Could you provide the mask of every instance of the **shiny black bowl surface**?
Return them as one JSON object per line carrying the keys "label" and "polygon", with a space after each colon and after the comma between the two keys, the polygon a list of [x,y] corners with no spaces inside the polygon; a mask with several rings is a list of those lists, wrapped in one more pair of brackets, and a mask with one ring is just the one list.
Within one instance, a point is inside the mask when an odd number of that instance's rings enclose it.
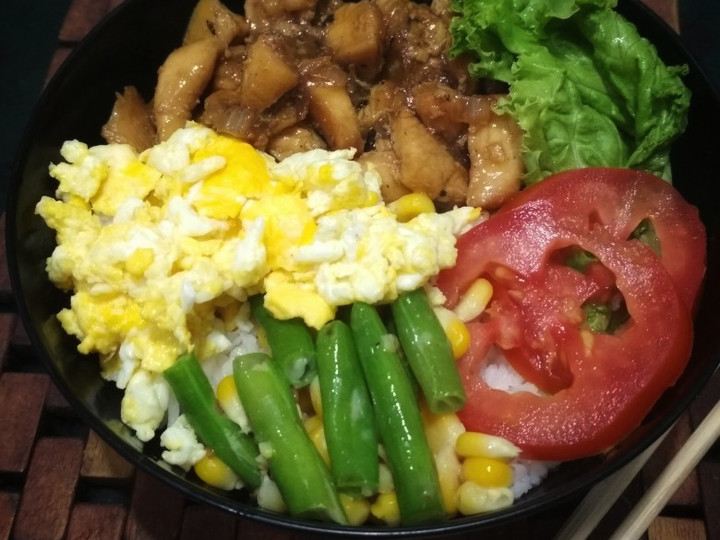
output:
{"label": "shiny black bowl surface", "polygon": [[54,247],[54,235],[33,211],[41,196],[54,194],[55,181],[48,176],[48,164],[60,160],[59,150],[64,140],[78,139],[90,144],[101,144],[100,128],[108,117],[117,91],[128,85],[135,85],[145,97],[152,96],[157,68],[172,49],[178,46],[196,0],[128,0],[90,33],[63,64],[42,95],[24,137],[11,181],[7,214],[7,249],[11,279],[18,307],[30,339],[61,391],[89,426],[132,463],[192,497],[242,516],[298,530],[342,533],[348,535],[375,535],[386,531],[399,536],[450,533],[503,524],[522,519],[583,494],[587,489],[633,459],[670,427],[691,402],[720,362],[720,339],[716,310],[720,302],[720,247],[718,243],[720,200],[717,158],[720,153],[720,98],[672,30],[638,1],[620,2],[619,10],[638,26],[640,32],[654,43],[667,64],[687,64],[691,69],[685,81],[693,93],[688,129],[672,150],[674,184],[689,201],[697,206],[708,231],[708,264],[706,281],[695,328],[694,352],[684,373],[675,386],[665,393],[639,429],[606,456],[562,464],[540,485],[504,511],[424,526],[381,529],[374,527],[348,528],[294,519],[259,509],[241,492],[228,493],[209,488],[190,475],[161,461],[158,442],[142,445],[119,420],[120,391],[101,379],[97,362],[76,352],[76,341],[64,333],[54,315],[68,303],[68,297],[50,283],[45,272],[45,261]]}

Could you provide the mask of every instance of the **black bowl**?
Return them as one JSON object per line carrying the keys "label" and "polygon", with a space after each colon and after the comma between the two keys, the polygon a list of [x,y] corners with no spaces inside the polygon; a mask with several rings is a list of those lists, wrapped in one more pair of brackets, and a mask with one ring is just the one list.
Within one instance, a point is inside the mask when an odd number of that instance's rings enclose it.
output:
{"label": "black bowl", "polygon": [[691,70],[685,81],[693,92],[688,130],[673,147],[672,160],[675,185],[691,203],[697,205],[708,232],[708,263],[707,278],[695,328],[694,352],[684,373],[675,386],[666,392],[638,430],[608,455],[562,464],[545,481],[506,510],[434,525],[385,529],[374,527],[348,528],[299,520],[258,509],[241,493],[226,493],[206,487],[194,477],[161,461],[157,441],[144,445],[119,421],[120,392],[100,378],[98,362],[77,353],[75,340],[64,333],[56,319],[56,313],[68,303],[68,297],[49,283],[44,265],[54,246],[54,234],[33,211],[41,196],[54,194],[55,183],[48,175],[48,163],[60,161],[59,150],[63,141],[75,138],[91,144],[101,144],[100,129],[111,109],[115,93],[127,85],[135,85],[146,98],[152,95],[158,67],[171,50],[178,46],[196,0],[128,0],[87,36],[57,72],[40,99],[21,146],[10,189],[7,216],[7,249],[10,273],[18,307],[31,341],[58,387],[84,420],[111,446],[132,463],[193,498],[246,517],[294,529],[315,532],[340,532],[350,535],[369,535],[387,532],[402,536],[457,532],[509,523],[572,499],[637,456],[671,426],[685,410],[720,362],[720,338],[715,315],[720,301],[720,247],[718,243],[718,216],[720,212],[720,184],[717,180],[717,156],[720,151],[716,131],[720,121],[720,98],[672,30],[638,1],[622,1],[619,8],[656,46],[667,64],[688,64]]}

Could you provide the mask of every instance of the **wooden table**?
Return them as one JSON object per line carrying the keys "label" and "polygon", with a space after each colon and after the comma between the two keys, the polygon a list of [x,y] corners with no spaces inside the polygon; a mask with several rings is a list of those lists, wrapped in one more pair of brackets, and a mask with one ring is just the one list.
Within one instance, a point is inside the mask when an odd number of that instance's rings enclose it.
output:
{"label": "wooden table", "polygon": [[[302,539],[308,536],[289,533],[227,514],[187,499],[126,462],[82,423],[54,386],[33,353],[13,305],[3,243],[0,251],[0,540],[60,539],[153,540],[209,538],[217,540],[258,538],[281,539]],[[675,494],[646,535],[650,540],[720,538],[720,449],[716,444]],[[676,425],[660,447],[601,523],[591,538],[604,539],[620,522],[720,396],[720,377],[716,376]],[[48,77],[60,65],[74,45],[108,12],[122,0],[74,0],[63,25]],[[484,538],[552,538],[574,507],[574,501],[528,520],[482,533]],[[644,0],[676,30],[680,28],[674,0]],[[0,221],[1,233],[4,240],[4,221]]]}

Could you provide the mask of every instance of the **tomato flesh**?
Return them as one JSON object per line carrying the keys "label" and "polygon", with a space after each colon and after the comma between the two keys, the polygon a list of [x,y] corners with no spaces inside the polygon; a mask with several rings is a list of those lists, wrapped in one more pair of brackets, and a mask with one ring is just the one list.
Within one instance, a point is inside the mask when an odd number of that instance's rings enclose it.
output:
{"label": "tomato flesh", "polygon": [[704,227],[698,216],[697,209],[682,198],[672,185],[646,172],[630,169],[604,168],[585,168],[557,174],[522,191],[500,211],[508,211],[527,202],[540,198],[553,201],[553,219],[579,223],[584,221],[586,227],[603,226],[617,239],[628,239],[644,218],[651,221],[661,245],[660,257],[682,299],[693,312],[697,306],[698,296],[706,265],[706,237]]}
{"label": "tomato flesh", "polygon": [[[459,238],[457,266],[440,273],[436,282],[452,308],[468,285],[481,275],[490,279],[494,287],[493,301],[480,319],[469,324],[473,344],[459,364],[469,401],[459,414],[467,429],[503,436],[519,446],[528,459],[568,460],[600,453],[610,448],[636,428],[665,389],[672,385],[683,370],[690,353],[692,334],[691,308],[695,305],[704,270],[705,244],[704,229],[695,211],[670,185],[648,174],[618,169],[583,169],[553,176],[522,193],[506,207]],[[591,332],[584,323],[583,304],[592,299],[606,300],[613,291],[622,296],[630,319],[612,334]],[[491,388],[481,376],[491,357],[487,352],[497,346],[519,374],[543,390],[542,396],[526,392],[511,393]],[[593,254],[599,261],[582,273],[565,265],[556,255],[566,249],[581,249]],[[640,241],[629,239],[639,221],[651,219],[662,248],[660,257]]]}

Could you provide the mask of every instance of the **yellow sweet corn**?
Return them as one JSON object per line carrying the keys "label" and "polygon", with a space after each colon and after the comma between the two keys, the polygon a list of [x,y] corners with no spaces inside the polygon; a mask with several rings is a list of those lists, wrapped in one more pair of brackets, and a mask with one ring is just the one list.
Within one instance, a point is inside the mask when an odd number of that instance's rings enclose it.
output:
{"label": "yellow sweet corn", "polygon": [[314,430],[320,426],[322,426],[322,421],[321,417],[317,415],[312,416],[308,417],[303,421],[306,432],[309,434]]}
{"label": "yellow sweet corn", "polygon": [[472,320],[479,316],[486,308],[493,294],[493,288],[491,283],[485,278],[480,278],[471,284],[460,300],[454,311],[459,318],[465,322]]}
{"label": "yellow sweet corn", "polygon": [[455,413],[437,414],[430,412],[424,403],[421,410],[424,427],[430,448],[433,453],[438,453],[443,447],[448,446],[455,448],[457,439],[465,432],[465,427]]}
{"label": "yellow sweet corn", "polygon": [[393,491],[386,493],[380,493],[373,504],[371,505],[370,510],[373,516],[389,525],[393,526],[399,524],[400,520],[399,508],[395,491]]}
{"label": "yellow sweet corn", "polygon": [[511,490],[507,488],[486,488],[472,482],[467,481],[460,485],[457,495],[458,511],[464,515],[470,515],[497,510],[512,505],[514,498]]}
{"label": "yellow sweet corn", "polygon": [[350,525],[358,526],[364,524],[370,513],[370,502],[366,499],[357,499],[341,493],[339,494],[339,498],[349,522]]}
{"label": "yellow sweet corn", "polygon": [[216,389],[216,393],[217,397],[220,402],[229,402],[233,401],[238,398],[237,390],[235,384],[234,379],[232,375],[227,375],[219,382]]}
{"label": "yellow sweet corn", "polygon": [[460,484],[461,470],[461,464],[455,452],[455,446],[458,436],[464,432],[465,428],[456,415],[452,413],[442,414],[435,414],[429,411],[426,405],[422,405],[421,410],[426,436],[435,461],[444,507],[448,515],[453,515],[457,512],[456,493]]}
{"label": "yellow sweet corn", "polygon": [[310,438],[326,464],[330,465],[330,460],[326,442],[322,420],[317,416],[313,418],[318,418],[319,422],[310,430],[308,432]]}
{"label": "yellow sweet corn", "polygon": [[455,445],[455,449],[458,455],[462,457],[482,457],[506,460],[511,460],[519,456],[520,450],[513,444],[504,438],[477,432],[466,431],[458,436]]}
{"label": "yellow sweet corn", "polygon": [[407,222],[423,213],[431,213],[435,212],[435,208],[431,199],[426,195],[422,193],[411,193],[401,197],[394,201],[388,204],[388,208],[396,214],[398,221],[403,222]]}
{"label": "yellow sweet corn", "polygon": [[309,386],[310,397],[313,409],[318,416],[322,417],[322,403],[319,379],[316,375],[312,380]]}
{"label": "yellow sweet corn", "polygon": [[459,460],[452,447],[453,446],[446,446],[434,455],[441,493],[442,498],[446,513],[450,516],[457,514],[457,492],[460,486],[462,466]]}
{"label": "yellow sweet corn", "polygon": [[213,453],[209,452],[194,465],[193,468],[198,477],[207,484],[220,489],[227,490],[235,489],[234,488],[238,482],[238,477],[228,466]]}
{"label": "yellow sweet corn", "polygon": [[453,355],[456,360],[463,356],[468,349],[470,344],[470,334],[468,329],[464,322],[457,316],[455,312],[441,306],[436,306],[433,309],[450,343]]}
{"label": "yellow sweet corn", "polygon": [[232,375],[227,375],[219,382],[216,391],[217,400],[224,413],[232,420],[240,426],[246,433],[250,428],[248,419],[239,397],[235,384],[234,379]]}
{"label": "yellow sweet corn", "polygon": [[462,475],[465,480],[473,482],[483,487],[492,488],[508,487],[512,484],[513,478],[513,472],[511,467],[503,461],[494,458],[476,457],[469,457],[464,460],[462,464]]}
{"label": "yellow sweet corn", "polygon": [[394,491],[394,481],[391,472],[389,468],[386,464],[381,462],[379,465],[379,472],[378,493],[386,493]]}

